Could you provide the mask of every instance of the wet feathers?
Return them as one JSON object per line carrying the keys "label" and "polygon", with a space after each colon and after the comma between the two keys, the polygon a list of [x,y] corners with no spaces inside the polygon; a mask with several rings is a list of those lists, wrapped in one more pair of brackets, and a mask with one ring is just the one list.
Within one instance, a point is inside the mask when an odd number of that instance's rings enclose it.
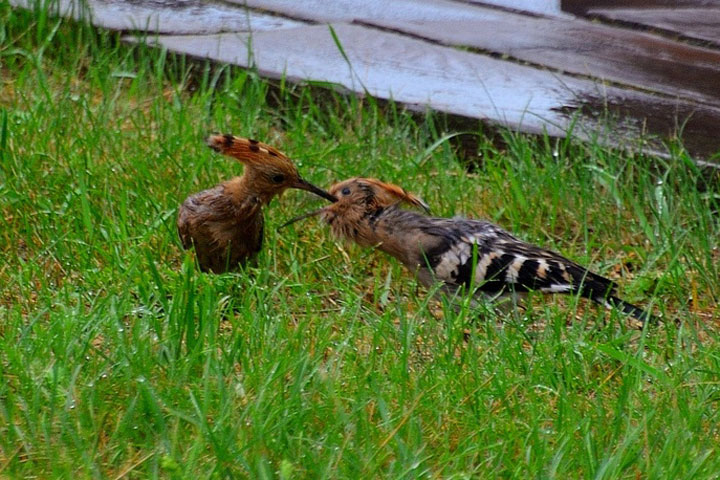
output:
{"label": "wet feathers", "polygon": [[585,268],[555,252],[525,242],[496,225],[486,221],[457,218],[436,218],[400,208],[402,202],[423,206],[420,200],[399,187],[373,179],[355,178],[334,185],[329,191],[338,197],[338,202],[321,209],[321,216],[337,236],[365,246],[374,246],[398,259],[426,285],[441,281],[446,290],[456,291],[461,288],[468,288],[494,297],[506,293],[519,293],[531,291],[550,293],[578,294],[608,307],[614,307],[642,321],[652,318],[647,312],[616,297],[617,285],[612,281]]}

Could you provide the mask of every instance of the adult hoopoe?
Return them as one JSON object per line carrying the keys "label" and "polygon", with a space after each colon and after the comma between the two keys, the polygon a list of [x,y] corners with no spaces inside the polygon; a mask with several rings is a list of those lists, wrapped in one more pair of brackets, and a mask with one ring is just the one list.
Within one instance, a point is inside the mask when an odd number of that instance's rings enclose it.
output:
{"label": "adult hoopoe", "polygon": [[245,165],[243,175],[188,197],[179,208],[177,224],[180,237],[184,248],[188,249],[194,246],[200,269],[220,273],[233,269],[256,255],[262,247],[264,224],[262,209],[275,196],[290,188],[304,189],[331,201],[337,200],[334,196],[302,179],[296,168],[287,156],[272,147],[258,141],[234,136],[215,134],[207,138],[207,144],[216,151],[235,158]]}
{"label": "adult hoopoe", "polygon": [[332,185],[329,192],[339,198],[337,202],[296,219],[319,214],[337,237],[352,241],[362,246],[374,246],[396,258],[417,275],[422,284],[428,286],[439,280],[444,283],[443,290],[454,292],[464,285],[495,298],[507,293],[513,294],[533,290],[549,293],[579,294],[609,308],[613,306],[643,322],[654,319],[651,314],[617,297],[615,293],[616,285],[613,281],[596,274],[556,253],[522,241],[496,225],[486,221],[452,218],[434,218],[416,212],[401,209],[398,204],[403,201],[427,208],[421,200],[398,186],[367,178],[354,178]]}

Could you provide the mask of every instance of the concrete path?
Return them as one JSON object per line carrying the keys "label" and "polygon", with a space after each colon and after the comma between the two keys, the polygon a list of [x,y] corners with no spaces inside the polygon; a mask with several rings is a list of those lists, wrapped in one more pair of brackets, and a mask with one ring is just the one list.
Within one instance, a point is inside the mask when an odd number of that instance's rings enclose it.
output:
{"label": "concrete path", "polygon": [[[663,141],[676,135],[681,124],[683,143],[696,158],[719,162],[720,138],[717,127],[720,123],[720,0],[563,0],[538,2],[525,0],[302,0],[231,0],[224,2],[197,0],[59,0],[55,11],[63,16],[89,17],[97,26],[127,32],[127,41],[149,41],[180,53],[255,69],[271,78],[335,83],[350,91],[399,102],[415,109],[429,108],[527,132],[564,136],[570,127],[577,136],[598,138],[607,143],[635,145],[642,134],[645,148],[663,154]],[[607,114],[619,122],[609,131],[602,120]],[[31,4],[31,0],[10,0],[16,7]]]}

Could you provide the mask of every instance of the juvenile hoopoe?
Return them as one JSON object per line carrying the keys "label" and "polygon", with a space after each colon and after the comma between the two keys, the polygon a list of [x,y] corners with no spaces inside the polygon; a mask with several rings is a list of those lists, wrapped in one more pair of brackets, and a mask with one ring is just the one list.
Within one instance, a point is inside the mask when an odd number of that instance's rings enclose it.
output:
{"label": "juvenile hoopoe", "polygon": [[617,297],[615,283],[565,258],[559,254],[522,241],[498,226],[486,221],[455,218],[435,218],[399,208],[399,203],[404,201],[416,206],[427,207],[421,200],[398,186],[367,178],[353,178],[333,185],[328,192],[338,197],[338,202],[295,219],[304,218],[318,214],[330,227],[335,236],[367,247],[374,246],[396,258],[417,275],[422,284],[428,286],[438,281],[442,282],[444,291],[456,292],[464,286],[493,297],[533,290],[548,293],[579,294],[609,308],[614,307],[644,322],[655,318],[647,312]]}
{"label": "juvenile hoopoe", "polygon": [[188,197],[179,208],[177,224],[183,247],[188,249],[194,246],[200,269],[220,273],[231,270],[255,256],[262,248],[264,225],[262,207],[268,204],[272,198],[289,188],[304,189],[331,201],[337,200],[334,196],[302,179],[294,165],[288,157],[274,148],[256,140],[237,137],[229,134],[215,134],[206,139],[208,146],[221,153],[235,158],[244,164],[244,174]]}

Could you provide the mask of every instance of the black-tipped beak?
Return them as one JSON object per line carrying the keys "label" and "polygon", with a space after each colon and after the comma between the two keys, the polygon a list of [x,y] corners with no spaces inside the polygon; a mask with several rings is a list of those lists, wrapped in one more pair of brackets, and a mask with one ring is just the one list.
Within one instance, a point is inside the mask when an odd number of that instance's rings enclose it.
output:
{"label": "black-tipped beak", "polygon": [[297,182],[292,186],[295,188],[302,189],[308,191],[328,200],[334,203],[338,201],[337,197],[318,187],[317,187],[303,179],[299,178]]}
{"label": "black-tipped beak", "polygon": [[278,227],[277,228],[278,231],[298,221],[315,216],[323,212],[326,207],[324,207],[319,209],[297,216],[291,219]]}

